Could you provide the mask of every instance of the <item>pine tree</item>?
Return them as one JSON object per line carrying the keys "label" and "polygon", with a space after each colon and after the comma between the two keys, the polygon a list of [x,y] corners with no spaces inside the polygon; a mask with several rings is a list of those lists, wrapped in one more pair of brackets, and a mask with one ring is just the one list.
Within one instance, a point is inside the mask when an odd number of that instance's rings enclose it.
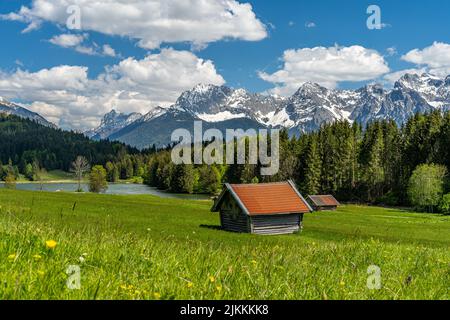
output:
{"label": "pine tree", "polygon": [[313,134],[310,139],[307,158],[306,162],[305,179],[305,190],[307,194],[316,194],[320,192],[321,187],[320,183],[321,177],[321,172],[322,164],[319,150],[318,139],[317,135]]}

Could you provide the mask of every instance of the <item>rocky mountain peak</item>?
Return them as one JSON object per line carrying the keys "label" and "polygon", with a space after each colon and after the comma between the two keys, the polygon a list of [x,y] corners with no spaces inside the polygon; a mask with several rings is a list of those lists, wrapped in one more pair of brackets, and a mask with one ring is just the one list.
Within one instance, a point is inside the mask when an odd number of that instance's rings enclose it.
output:
{"label": "rocky mountain peak", "polygon": [[326,94],[328,91],[328,89],[316,83],[310,82],[305,82],[293,95],[294,97],[299,96],[306,96],[314,94]]}
{"label": "rocky mountain peak", "polygon": [[42,116],[37,113],[31,111],[21,106],[11,102],[1,97],[0,98],[0,113],[10,115],[14,115],[19,117],[28,119],[33,120],[42,125],[54,128],[57,126],[47,120]]}
{"label": "rocky mountain peak", "polygon": [[[400,125],[417,112],[428,112],[432,110],[450,110],[450,75],[444,79],[428,74],[405,74],[396,83],[392,90],[388,90],[379,84],[370,84],[356,90],[348,90],[328,89],[316,83],[306,82],[292,96],[284,98],[256,93],[250,93],[243,89],[234,89],[226,86],[206,85],[202,84],[182,93],[174,105],[168,108],[155,108],[128,127],[114,135],[114,139],[133,144],[133,139],[138,139],[141,146],[170,142],[170,132],[163,131],[179,127],[183,123],[190,124],[195,120],[201,120],[216,127],[225,126],[264,127],[268,128],[281,127],[288,128],[292,135],[318,129],[322,124],[342,120],[354,121],[363,124],[375,119],[392,119]],[[120,118],[119,114],[111,112],[109,116],[116,119]]]}

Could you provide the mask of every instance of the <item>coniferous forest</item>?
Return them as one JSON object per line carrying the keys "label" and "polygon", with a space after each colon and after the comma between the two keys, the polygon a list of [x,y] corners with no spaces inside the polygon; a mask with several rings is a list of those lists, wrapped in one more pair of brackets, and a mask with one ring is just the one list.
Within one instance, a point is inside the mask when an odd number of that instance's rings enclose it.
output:
{"label": "coniferous forest", "polygon": [[[130,178],[133,174],[133,170],[125,167],[133,167],[138,160],[144,164],[143,155],[152,151],[147,150],[141,151],[118,142],[102,141],[92,141],[80,133],[47,127],[33,121],[13,116],[0,115],[0,178],[4,180],[9,171],[17,177],[21,173],[31,180],[36,171],[41,169],[70,171],[71,165],[77,156],[84,156],[92,165],[99,164],[116,163],[118,167],[119,177],[123,171],[123,178]],[[131,176],[126,176],[127,172]]]}
{"label": "coniferous forest", "polygon": [[[286,131],[282,131],[280,137],[280,170],[275,176],[261,176],[259,165],[175,165],[171,160],[171,148],[158,151],[154,148],[140,151],[117,142],[103,141],[93,142],[81,134],[45,127],[32,121],[9,116],[0,116],[0,143],[1,176],[4,180],[8,170],[16,175],[23,174],[32,180],[33,175],[29,171],[39,167],[49,170],[59,169],[69,172],[71,163],[78,155],[85,156],[92,165],[104,165],[108,181],[115,182],[124,179],[138,178],[149,185],[174,192],[218,194],[223,183],[252,183],[281,181],[292,179],[297,185],[300,191],[306,194],[332,194],[342,201],[396,205],[409,205],[408,194],[408,184],[415,169],[422,164],[440,164],[445,176],[450,164],[450,113],[433,112],[429,114],[417,114],[401,127],[391,120],[380,120],[369,123],[364,129],[357,123],[350,124],[346,121],[323,125],[318,131],[291,138]],[[448,183],[445,188],[448,193]]]}
{"label": "coniferous forest", "polygon": [[153,155],[148,163],[146,181],[149,185],[178,192],[195,192],[216,193],[220,190],[222,182],[239,183],[249,183],[279,181],[290,179],[295,181],[300,191],[306,194],[332,194],[342,201],[351,201],[365,203],[380,203],[390,205],[409,205],[407,192],[409,180],[415,168],[422,164],[438,164],[450,169],[450,113],[433,112],[429,114],[417,114],[400,128],[394,121],[382,120],[371,122],[364,129],[358,123],[340,122],[323,125],[319,131],[290,138],[285,130],[280,137],[280,170],[276,176],[259,176],[259,165],[215,165],[211,166],[175,165],[170,161],[170,151],[163,151]]}

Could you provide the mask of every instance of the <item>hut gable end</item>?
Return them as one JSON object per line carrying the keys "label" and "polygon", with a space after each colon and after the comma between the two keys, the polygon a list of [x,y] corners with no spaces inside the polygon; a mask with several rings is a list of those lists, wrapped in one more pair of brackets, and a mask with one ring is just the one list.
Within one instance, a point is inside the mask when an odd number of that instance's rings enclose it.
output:
{"label": "hut gable end", "polygon": [[225,184],[224,189],[213,205],[211,211],[216,212],[220,212],[221,227],[225,230],[241,232],[248,232],[262,234],[281,234],[292,233],[300,230],[304,213],[310,212],[313,210],[297,190],[292,182],[258,184]]}

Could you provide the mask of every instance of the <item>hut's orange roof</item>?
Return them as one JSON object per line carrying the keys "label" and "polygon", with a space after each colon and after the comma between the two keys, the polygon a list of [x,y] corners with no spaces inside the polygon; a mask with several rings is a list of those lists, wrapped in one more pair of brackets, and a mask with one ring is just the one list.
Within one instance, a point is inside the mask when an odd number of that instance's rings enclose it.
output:
{"label": "hut's orange roof", "polygon": [[244,211],[249,215],[270,215],[281,214],[304,213],[312,211],[310,206],[296,189],[292,182],[288,182],[255,184],[227,184],[221,195],[211,211],[218,211],[222,196],[226,192],[231,192],[232,196],[238,201]]}

